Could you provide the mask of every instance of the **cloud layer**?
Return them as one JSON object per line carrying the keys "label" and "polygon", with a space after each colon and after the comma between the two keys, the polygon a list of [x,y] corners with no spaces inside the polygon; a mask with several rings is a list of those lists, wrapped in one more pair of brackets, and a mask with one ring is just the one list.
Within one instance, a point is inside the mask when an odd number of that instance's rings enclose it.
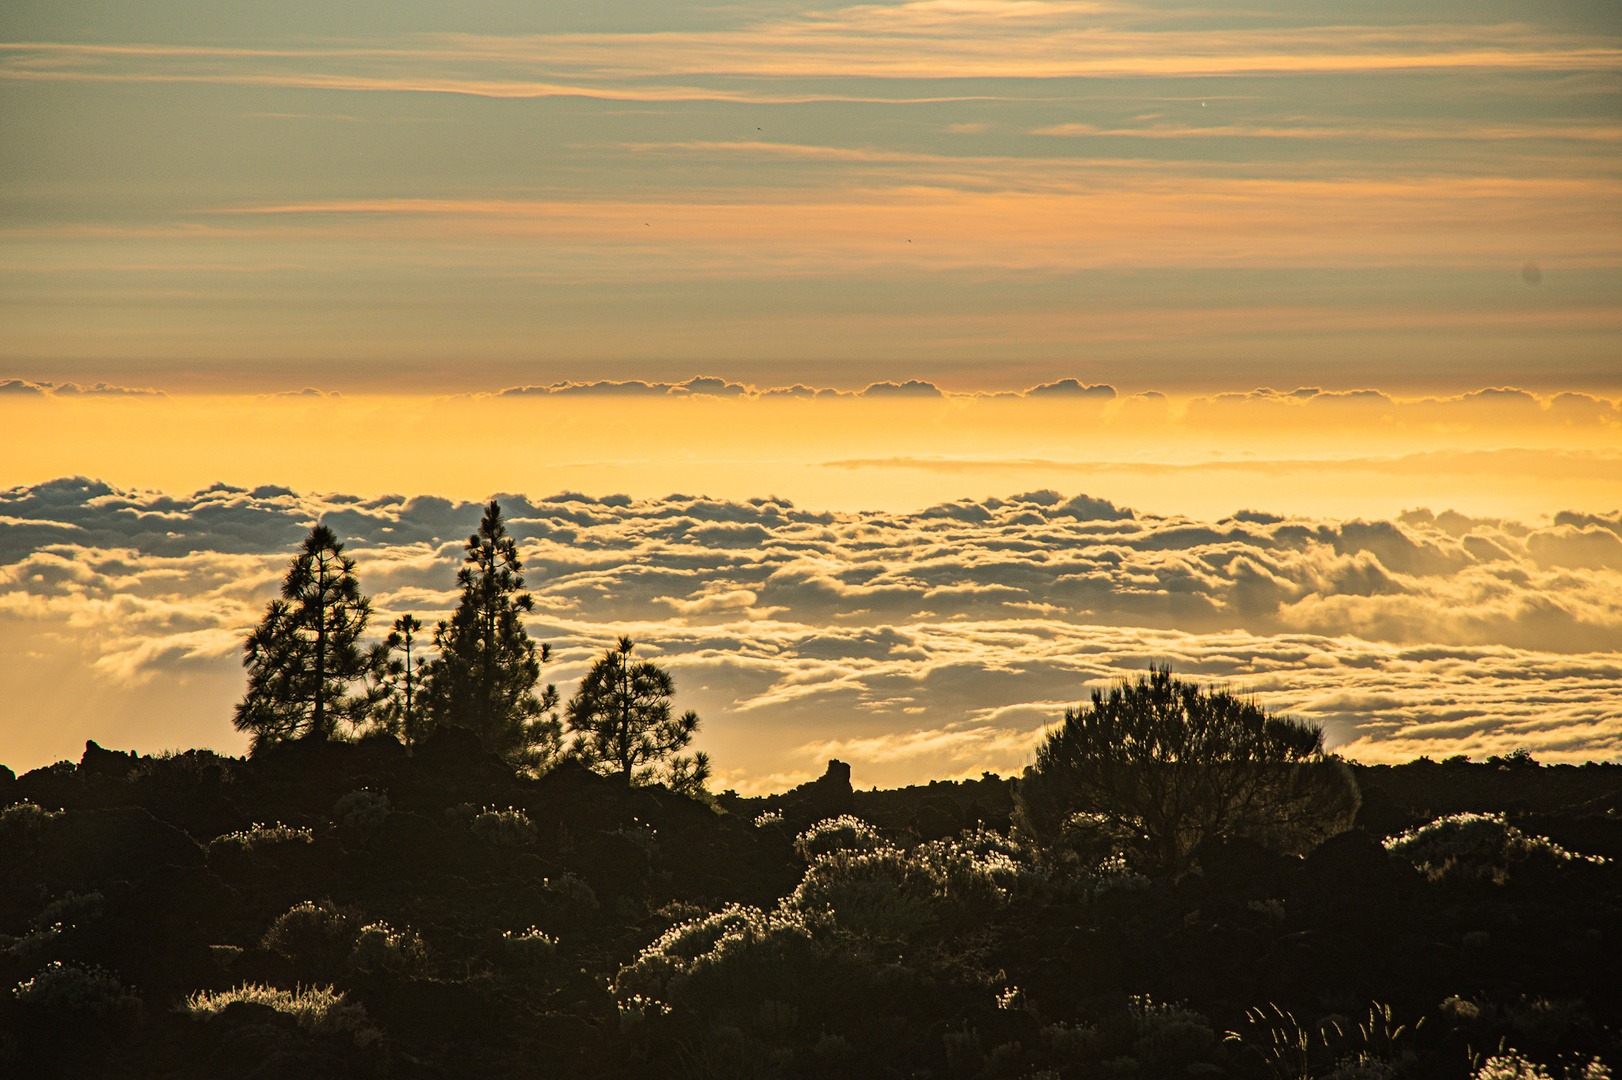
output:
{"label": "cloud layer", "polygon": [[[568,687],[612,638],[627,631],[675,671],[684,702],[699,709],[725,785],[761,789],[816,772],[828,755],[853,761],[859,782],[884,784],[1021,766],[1041,729],[1092,687],[1158,662],[1255,693],[1263,702],[1326,723],[1334,741],[1366,761],[1529,747],[1542,758],[1612,757],[1622,745],[1622,706],[1613,692],[1622,664],[1622,516],[1566,513],[1541,526],[1417,510],[1390,521],[1318,520],[1244,511],[1214,522],[1143,514],[1101,499],[1041,490],[996,499],[951,501],[910,514],[816,512],[773,498],[501,496],[538,603],[530,628],[556,650],[546,677]],[[177,686],[196,685],[186,705],[226,747],[240,638],[275,590],[292,546],[315,519],[345,538],[383,621],[409,609],[429,621],[449,609],[462,539],[477,521],[478,505],[430,497],[364,498],[218,486],[188,496],[122,491],[80,477],[0,492],[0,633],[12,658],[6,680],[24,678],[22,654],[79,671],[32,708],[62,715],[89,684],[113,689],[127,711]],[[117,725],[147,745],[167,745],[172,716],[126,715]],[[0,738],[39,754],[50,740],[10,722]]]}

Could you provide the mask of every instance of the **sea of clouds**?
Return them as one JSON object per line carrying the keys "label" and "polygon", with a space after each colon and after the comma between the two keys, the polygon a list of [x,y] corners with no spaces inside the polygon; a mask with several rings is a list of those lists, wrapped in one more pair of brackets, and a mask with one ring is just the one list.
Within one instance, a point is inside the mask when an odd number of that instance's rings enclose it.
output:
{"label": "sea of clouds", "polygon": [[[544,677],[567,692],[600,649],[625,632],[676,673],[679,706],[699,709],[722,785],[761,791],[817,774],[829,756],[852,762],[858,783],[885,785],[1022,767],[1041,729],[1093,688],[1159,663],[1254,694],[1265,704],[1324,724],[1334,745],[1363,761],[1529,749],[1544,761],[1616,757],[1622,737],[1622,515],[1562,514],[1540,526],[1417,509],[1387,521],[1305,519],[1242,511],[1215,522],[1146,514],[1099,499],[1042,490],[903,513],[827,513],[776,500],[499,495],[537,603],[529,628],[555,650]],[[408,610],[431,624],[455,603],[454,574],[480,505],[425,496],[368,498],[217,486],[188,495],[122,490],[80,477],[0,491],[0,675],[29,685],[0,725],[0,760],[19,768],[74,755],[86,737],[154,750],[204,733],[217,748],[240,749],[228,715],[241,686],[240,641],[277,589],[291,552],[314,521],[324,521],[344,540],[375,607],[374,630]],[[94,690],[96,716],[73,706]]]}

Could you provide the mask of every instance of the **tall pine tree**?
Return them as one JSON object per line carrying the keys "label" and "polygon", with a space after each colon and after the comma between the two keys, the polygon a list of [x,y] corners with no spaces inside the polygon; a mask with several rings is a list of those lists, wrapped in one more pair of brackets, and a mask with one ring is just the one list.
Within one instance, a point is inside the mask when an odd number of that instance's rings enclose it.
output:
{"label": "tall pine tree", "polygon": [[321,524],[312,528],[284,578],[280,599],[270,603],[260,624],[249,635],[244,646],[244,664],[248,669],[248,687],[233,716],[237,729],[252,733],[255,747],[296,738],[326,739],[332,736],[340,720],[358,722],[365,703],[347,696],[349,684],[363,673],[366,661],[357,643],[370,615],[370,603],[360,592],[353,560],[343,554],[343,547],[329,528]]}
{"label": "tall pine tree", "polygon": [[558,696],[553,685],[536,694],[541,662],[549,658],[549,646],[537,646],[524,629],[522,615],[533,610],[533,599],[525,590],[515,542],[507,533],[498,502],[493,500],[486,506],[478,531],[469,538],[464,564],[457,575],[462,597],[450,620],[438,622],[433,638],[440,655],[431,666],[420,699],[433,726],[461,726],[477,733],[486,749],[517,765],[544,768],[558,755],[562,728],[556,715]]}

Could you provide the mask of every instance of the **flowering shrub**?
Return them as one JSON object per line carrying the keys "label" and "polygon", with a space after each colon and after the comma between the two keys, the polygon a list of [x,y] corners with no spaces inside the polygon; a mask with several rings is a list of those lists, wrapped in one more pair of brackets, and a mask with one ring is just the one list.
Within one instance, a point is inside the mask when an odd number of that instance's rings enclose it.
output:
{"label": "flowering shrub", "polygon": [[472,819],[471,828],[473,833],[494,846],[513,847],[528,845],[536,839],[537,831],[522,810],[510,807],[505,809],[486,808]]}
{"label": "flowering shrub", "polygon": [[398,931],[385,922],[378,921],[361,927],[356,936],[348,961],[350,967],[363,971],[386,970],[399,972],[420,966],[426,957],[426,949],[419,935],[412,930]]}
{"label": "flowering shrub", "polygon": [[223,992],[198,992],[189,996],[179,1008],[194,1019],[207,1019],[234,1003],[241,1002],[265,1006],[291,1018],[299,1028],[317,1035],[351,1035],[356,1045],[364,1047],[380,1038],[380,1032],[368,1024],[364,1007],[358,1003],[350,1003],[331,986],[313,987],[290,991],[260,984],[246,984]]}
{"label": "flowering shrub", "polygon": [[222,835],[210,841],[206,848],[210,861],[218,861],[223,857],[246,856],[272,846],[297,843],[307,844],[314,841],[311,829],[288,826],[278,823],[271,825],[256,823],[248,829]]}
{"label": "flowering shrub", "polygon": [[276,919],[263,938],[263,945],[304,966],[328,971],[350,957],[356,945],[360,928],[356,917],[326,901],[319,903],[307,901],[295,905]]}
{"label": "flowering shrub", "polygon": [[826,912],[840,928],[888,938],[905,938],[931,922],[942,886],[938,870],[894,847],[887,846],[869,850],[840,850],[818,857],[808,868],[798,887],[784,902],[785,907],[804,912]]}
{"label": "flowering shrub", "polygon": [[647,1001],[666,1003],[688,991],[693,983],[761,984],[761,990],[769,991],[791,976],[795,952],[811,942],[811,930],[801,913],[781,908],[769,913],[751,906],[731,904],[719,912],[672,927],[642,951],[634,962],[620,969],[614,984],[617,998],[645,1014]]}
{"label": "flowering shrub", "polygon": [[794,840],[795,851],[809,863],[820,856],[842,851],[871,852],[887,845],[870,825],[853,816],[846,815],[817,822]]}
{"label": "flowering shrub", "polygon": [[49,823],[62,816],[62,811],[49,811],[32,802],[17,802],[0,811],[0,840],[29,841],[37,838]]}
{"label": "flowering shrub", "polygon": [[99,967],[89,967],[54,961],[31,978],[14,987],[13,995],[20,1003],[55,1012],[86,1014],[98,1017],[109,1017],[138,1010],[140,1003],[138,996],[123,986],[114,975]]}
{"label": "flowering shrub", "polygon": [[1558,862],[1584,861],[1604,864],[1604,857],[1574,854],[1545,837],[1527,834],[1505,820],[1504,814],[1459,813],[1443,817],[1384,840],[1387,850],[1411,862],[1419,869],[1433,876],[1439,876],[1451,870],[1471,876],[1503,876],[1510,864],[1543,857]]}
{"label": "flowering shrub", "polygon": [[363,832],[373,832],[382,825],[390,810],[389,801],[386,794],[368,789],[360,789],[342,796],[333,807],[333,819],[343,827]]}
{"label": "flowering shrub", "polygon": [[501,936],[501,944],[504,954],[510,959],[523,963],[534,963],[552,957],[556,950],[556,939],[532,925],[526,929],[518,931],[504,931]]}
{"label": "flowering shrub", "polygon": [[1525,1058],[1518,1051],[1510,1050],[1486,1059],[1473,1075],[1471,1080],[1609,1080],[1612,1074],[1608,1068],[1597,1059],[1552,1071]]}
{"label": "flowering shrub", "polygon": [[765,828],[779,826],[783,823],[783,814],[779,811],[767,811],[753,818],[753,825],[758,828]]}

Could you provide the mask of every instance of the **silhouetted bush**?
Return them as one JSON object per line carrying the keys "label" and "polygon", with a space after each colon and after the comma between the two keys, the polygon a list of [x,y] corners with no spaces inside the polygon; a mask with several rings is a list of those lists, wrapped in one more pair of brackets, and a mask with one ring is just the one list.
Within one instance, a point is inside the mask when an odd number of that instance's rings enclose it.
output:
{"label": "silhouetted bush", "polygon": [[257,823],[245,830],[241,830],[219,836],[209,842],[206,849],[210,862],[246,857],[271,847],[287,844],[308,844],[314,841],[311,829],[280,824],[266,825]]}
{"label": "silhouetted bush", "polygon": [[342,827],[362,832],[372,832],[381,827],[390,810],[389,800],[386,794],[368,789],[360,789],[344,795],[333,805],[333,819]]}
{"label": "silhouetted bush", "polygon": [[356,932],[353,946],[347,961],[348,968],[361,971],[387,971],[398,973],[420,970],[426,961],[427,950],[419,935],[410,929],[396,930],[387,923],[379,921],[364,925]]}
{"label": "silhouetted bush", "polygon": [[360,921],[356,914],[325,901],[319,903],[307,901],[295,905],[276,919],[263,937],[264,946],[293,961],[301,970],[319,973],[336,972],[353,951],[360,931]]}
{"label": "silhouetted bush", "polygon": [[474,817],[469,826],[476,836],[497,847],[515,847],[534,843],[536,830],[523,811],[508,807],[504,809],[487,808]]}
{"label": "silhouetted bush", "polygon": [[54,1013],[80,1014],[103,1018],[134,1013],[140,1009],[140,998],[122,984],[116,976],[100,967],[54,961],[35,975],[14,988],[13,995],[19,1003]]}
{"label": "silhouetted bush", "polygon": [[1063,724],[1046,738],[1017,787],[1016,824],[1048,846],[1062,844],[1077,812],[1091,814],[1140,856],[1162,867],[1180,868],[1206,838],[1245,837],[1286,852],[1303,852],[1351,825],[1358,807],[1357,786],[1345,764],[1324,753],[1321,727],[1270,714],[1230,693],[1173,678],[1168,669],[1152,668],[1148,675],[1103,692],[1094,690],[1089,708],[1067,710]]}

